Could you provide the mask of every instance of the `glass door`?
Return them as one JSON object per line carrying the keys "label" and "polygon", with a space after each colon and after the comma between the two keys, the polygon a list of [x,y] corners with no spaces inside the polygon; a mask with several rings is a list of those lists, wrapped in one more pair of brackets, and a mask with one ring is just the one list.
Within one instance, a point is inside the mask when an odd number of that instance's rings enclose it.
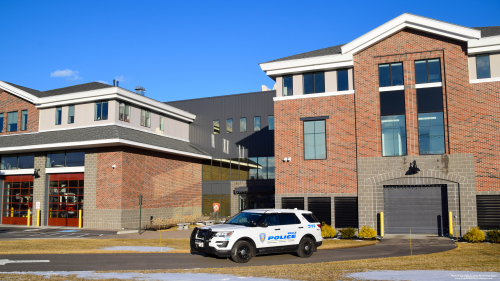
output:
{"label": "glass door", "polygon": [[33,177],[30,175],[17,175],[15,176],[5,176],[4,180],[2,212],[2,224],[26,225],[27,223],[28,210],[30,210],[33,217]]}
{"label": "glass door", "polygon": [[84,176],[83,172],[78,174],[51,174],[49,180],[49,214],[48,225],[55,226],[78,226],[79,214],[79,210],[82,210],[82,217],[83,215],[84,191]]}

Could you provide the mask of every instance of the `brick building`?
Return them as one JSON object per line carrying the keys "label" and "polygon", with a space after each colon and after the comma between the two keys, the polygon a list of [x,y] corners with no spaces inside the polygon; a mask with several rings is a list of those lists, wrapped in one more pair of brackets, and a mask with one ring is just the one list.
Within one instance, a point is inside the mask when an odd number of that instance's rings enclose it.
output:
{"label": "brick building", "polygon": [[380,231],[380,217],[384,213],[386,233],[448,233],[449,211],[461,233],[478,224],[483,229],[500,227],[499,153],[497,148],[500,83],[500,27],[465,27],[409,14],[403,14],[348,43],[279,59],[260,64],[263,71],[276,82],[275,89],[253,93],[162,103],[116,86],[91,83],[43,92],[0,81],[0,134],[1,174],[3,183],[2,224],[26,223],[25,212],[40,207],[43,225],[74,225],[76,210],[84,210],[84,227],[131,228],[138,224],[138,195],[144,195],[143,218],[181,214],[210,214],[212,203],[221,203],[221,215],[228,216],[249,208],[299,208],[313,211],[321,220],[338,227],[370,225]]}

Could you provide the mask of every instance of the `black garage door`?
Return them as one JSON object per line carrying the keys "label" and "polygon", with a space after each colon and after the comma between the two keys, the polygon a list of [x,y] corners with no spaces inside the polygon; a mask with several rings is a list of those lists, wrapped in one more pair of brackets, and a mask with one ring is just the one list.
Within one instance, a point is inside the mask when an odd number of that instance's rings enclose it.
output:
{"label": "black garage door", "polygon": [[448,226],[447,185],[407,185],[403,186],[384,186],[384,196],[385,232],[388,234],[400,234],[411,233],[415,233],[438,234],[440,235],[448,233]]}
{"label": "black garage door", "polygon": [[296,208],[299,210],[304,210],[304,197],[283,197],[282,200],[282,209],[292,209]]}

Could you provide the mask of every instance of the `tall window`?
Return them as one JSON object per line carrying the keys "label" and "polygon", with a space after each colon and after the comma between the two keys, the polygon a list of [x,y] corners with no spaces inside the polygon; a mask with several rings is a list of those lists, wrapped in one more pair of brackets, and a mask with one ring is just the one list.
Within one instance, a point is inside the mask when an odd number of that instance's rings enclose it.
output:
{"label": "tall window", "polygon": [[477,78],[480,79],[485,78],[489,78],[491,77],[490,68],[490,59],[489,54],[485,54],[487,55],[477,55],[476,58],[476,64]]}
{"label": "tall window", "polygon": [[319,73],[314,73],[304,74],[303,77],[304,90],[304,94],[318,93],[322,93],[325,92],[325,83],[324,72],[317,72]]}
{"label": "tall window", "polygon": [[337,70],[337,91],[345,91],[349,89],[348,80],[348,70],[346,69],[342,70]]}
{"label": "tall window", "polygon": [[415,61],[415,66],[416,84],[425,83],[441,82],[440,59],[432,59],[426,60]]}
{"label": "tall window", "polygon": [[274,130],[274,116],[268,116],[268,125],[269,123],[268,128],[270,130]]}
{"label": "tall window", "polygon": [[75,105],[69,105],[68,108],[68,124],[73,124],[75,121]]}
{"label": "tall window", "polygon": [[260,131],[261,129],[261,120],[260,116],[256,116],[255,118],[254,116],[254,131]]}
{"label": "tall window", "polygon": [[316,121],[304,121],[304,159],[308,160],[317,159],[326,159],[326,130],[325,128],[326,124],[325,120],[320,120]]}
{"label": "tall window", "polygon": [[62,113],[62,107],[57,107],[55,113],[55,125],[61,125]]}
{"label": "tall window", "polygon": [[380,106],[381,120],[382,142],[382,156],[401,156],[407,154],[406,139],[405,116],[405,107],[404,90],[396,91],[380,92]]}
{"label": "tall window", "polygon": [[246,122],[247,124],[246,120],[247,121],[245,117],[241,117],[243,118],[240,118],[240,132],[245,132],[247,131]]}
{"label": "tall window", "polygon": [[394,86],[403,85],[403,67],[401,62],[397,62],[399,63],[383,64],[379,65],[379,87]]}
{"label": "tall window", "polygon": [[233,119],[231,118],[232,119],[227,119],[226,122],[226,133],[232,133],[233,131]]}
{"label": "tall window", "polygon": [[0,133],[4,132],[3,131],[4,118],[4,114],[2,112],[0,115]]}
{"label": "tall window", "polygon": [[430,113],[418,113],[419,135],[419,149],[421,155],[432,154],[445,154],[445,149],[444,126],[443,112],[434,112]]}
{"label": "tall window", "polygon": [[160,116],[160,130],[163,131],[164,131],[164,116]]}
{"label": "tall window", "polygon": [[147,110],[143,109],[141,109],[141,126],[148,127],[148,129],[151,125],[151,112]]}
{"label": "tall window", "polygon": [[11,112],[9,113],[8,114],[8,119],[7,128],[7,132],[12,132],[17,131],[17,124],[18,112]]}
{"label": "tall window", "polygon": [[102,120],[107,120],[108,118],[108,101],[105,101],[101,102],[96,102],[95,105],[95,112],[94,119],[95,121]]}
{"label": "tall window", "polygon": [[220,132],[220,121],[218,120],[214,120],[213,123],[213,132],[214,136],[215,134],[219,134]]}
{"label": "tall window", "polygon": [[125,103],[120,102],[119,105],[119,120],[121,121],[130,122],[130,105]]}
{"label": "tall window", "polygon": [[293,76],[287,76],[283,77],[283,96],[292,96],[293,94]]}
{"label": "tall window", "polygon": [[27,110],[23,110],[22,112],[21,129],[22,130],[27,130],[28,111]]}

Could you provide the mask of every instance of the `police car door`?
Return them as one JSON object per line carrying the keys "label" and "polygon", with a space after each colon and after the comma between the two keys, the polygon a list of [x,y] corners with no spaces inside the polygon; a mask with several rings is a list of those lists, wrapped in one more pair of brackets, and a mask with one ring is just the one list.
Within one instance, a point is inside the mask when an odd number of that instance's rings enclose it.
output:
{"label": "police car door", "polygon": [[271,213],[266,215],[265,219],[261,222],[265,222],[269,225],[266,227],[259,227],[259,230],[257,244],[257,248],[277,247],[281,245],[279,242],[279,238],[282,233],[279,223],[279,213]]}
{"label": "police car door", "polygon": [[283,233],[283,240],[284,240],[283,244],[288,245],[295,245],[299,243],[301,238],[303,235],[303,229],[299,228],[302,227],[300,220],[294,213],[281,213],[280,216],[281,230]]}

